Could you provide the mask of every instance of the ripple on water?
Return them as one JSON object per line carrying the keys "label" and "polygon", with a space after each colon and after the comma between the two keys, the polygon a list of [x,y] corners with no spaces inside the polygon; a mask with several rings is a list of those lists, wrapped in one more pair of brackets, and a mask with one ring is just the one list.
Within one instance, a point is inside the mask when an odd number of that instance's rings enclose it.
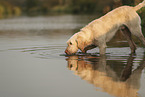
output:
{"label": "ripple on water", "polygon": [[65,46],[61,45],[56,45],[58,46],[54,45],[49,45],[51,46],[40,46],[30,47],[24,48],[20,48],[10,49],[13,50],[18,50],[22,52],[31,54],[35,57],[44,59],[59,58],[60,58],[59,54],[64,52]]}

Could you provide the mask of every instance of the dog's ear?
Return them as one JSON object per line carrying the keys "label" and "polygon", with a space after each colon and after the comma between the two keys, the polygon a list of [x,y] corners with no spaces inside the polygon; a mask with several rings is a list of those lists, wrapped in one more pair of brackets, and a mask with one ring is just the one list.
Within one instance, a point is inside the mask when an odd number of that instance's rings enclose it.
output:
{"label": "dog's ear", "polygon": [[76,40],[78,48],[83,52],[84,48],[85,48],[85,42],[82,36],[78,36]]}

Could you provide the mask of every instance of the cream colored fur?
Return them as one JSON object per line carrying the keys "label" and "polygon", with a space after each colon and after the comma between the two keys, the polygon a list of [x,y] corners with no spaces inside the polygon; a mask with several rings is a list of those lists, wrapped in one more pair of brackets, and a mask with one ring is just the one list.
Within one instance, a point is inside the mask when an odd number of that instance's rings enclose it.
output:
{"label": "cream colored fur", "polygon": [[115,9],[111,11],[105,15],[101,17],[100,18],[93,21],[80,30],[81,31],[75,34],[67,41],[68,47],[67,47],[65,52],[68,54],[73,54],[77,52],[79,48],[82,52],[85,52],[84,49],[86,47],[93,44],[93,45],[98,46],[100,50],[100,54],[105,54],[106,50],[106,42],[110,41],[117,31],[118,29],[119,31],[120,27],[124,25],[127,26],[131,33],[139,38],[145,46],[145,40],[142,33],[140,23],[141,25],[141,20],[139,16],[136,12],[136,11],[145,6],[145,0],[143,2],[138,5],[134,7],[128,6],[123,6]]}

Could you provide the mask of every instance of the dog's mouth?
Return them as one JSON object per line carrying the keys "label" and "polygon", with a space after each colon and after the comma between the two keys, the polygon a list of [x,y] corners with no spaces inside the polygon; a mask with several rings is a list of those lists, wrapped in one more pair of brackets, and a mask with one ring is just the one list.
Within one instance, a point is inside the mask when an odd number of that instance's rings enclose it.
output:
{"label": "dog's mouth", "polygon": [[75,55],[75,53],[71,53],[67,50],[65,50],[65,53],[68,55]]}
{"label": "dog's mouth", "polygon": [[65,52],[67,55],[71,55],[71,53],[67,50],[65,50]]}

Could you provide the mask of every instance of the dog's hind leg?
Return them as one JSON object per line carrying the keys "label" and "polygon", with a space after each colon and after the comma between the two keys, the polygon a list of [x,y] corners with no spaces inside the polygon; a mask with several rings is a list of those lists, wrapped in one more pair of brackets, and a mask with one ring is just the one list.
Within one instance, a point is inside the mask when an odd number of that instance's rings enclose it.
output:
{"label": "dog's hind leg", "polygon": [[135,53],[136,47],[136,45],[133,40],[131,36],[131,33],[129,29],[124,25],[121,27],[121,32],[123,33],[127,40],[131,49],[131,53]]}
{"label": "dog's hind leg", "polygon": [[135,25],[131,27],[129,27],[129,29],[134,36],[135,34],[136,38],[137,36],[138,38],[143,44],[145,47],[145,39],[142,33],[141,26],[139,25]]}

